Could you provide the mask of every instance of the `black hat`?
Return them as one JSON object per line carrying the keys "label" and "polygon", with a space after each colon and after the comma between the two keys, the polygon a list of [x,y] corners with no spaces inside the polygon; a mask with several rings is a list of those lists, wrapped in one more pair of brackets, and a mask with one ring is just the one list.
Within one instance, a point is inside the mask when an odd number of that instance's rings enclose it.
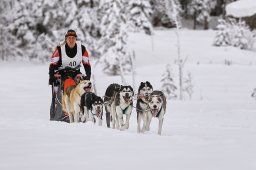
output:
{"label": "black hat", "polygon": [[65,36],[65,38],[69,36],[72,36],[77,37],[77,35],[75,31],[70,29],[71,30],[68,30]]}

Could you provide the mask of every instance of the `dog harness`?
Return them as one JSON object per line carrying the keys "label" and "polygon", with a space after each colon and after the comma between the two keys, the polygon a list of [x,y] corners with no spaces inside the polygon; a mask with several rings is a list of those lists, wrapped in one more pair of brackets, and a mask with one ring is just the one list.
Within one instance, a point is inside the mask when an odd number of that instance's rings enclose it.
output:
{"label": "dog harness", "polygon": [[123,109],[120,107],[123,113],[124,115],[127,109],[128,109],[129,105],[127,107]]}
{"label": "dog harness", "polygon": [[81,46],[81,42],[79,41],[76,42],[77,51],[76,55],[72,58],[71,59],[68,55],[67,57],[65,46],[66,45],[62,45],[61,48],[62,62],[62,66],[64,67],[68,66],[74,68],[79,67],[83,59],[83,56]]}

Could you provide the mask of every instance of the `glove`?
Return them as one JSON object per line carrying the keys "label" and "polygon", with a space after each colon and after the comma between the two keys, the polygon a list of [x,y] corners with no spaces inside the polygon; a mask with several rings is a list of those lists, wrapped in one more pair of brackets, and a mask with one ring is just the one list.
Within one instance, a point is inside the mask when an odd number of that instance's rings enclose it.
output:
{"label": "glove", "polygon": [[81,74],[77,74],[76,77],[77,79],[81,79],[83,75]]}
{"label": "glove", "polygon": [[54,74],[54,78],[56,79],[60,79],[61,77],[61,76],[58,72]]}

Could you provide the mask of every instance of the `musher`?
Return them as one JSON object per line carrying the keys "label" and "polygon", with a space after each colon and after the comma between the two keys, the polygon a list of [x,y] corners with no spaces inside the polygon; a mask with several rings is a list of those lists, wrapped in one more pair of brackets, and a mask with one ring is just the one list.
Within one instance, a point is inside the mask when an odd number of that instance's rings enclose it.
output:
{"label": "musher", "polygon": [[[80,70],[81,63],[83,65],[86,75],[85,79],[90,80],[91,74],[91,68],[89,60],[89,56],[87,51],[84,45],[82,45],[80,41],[77,41],[77,35],[75,31],[70,29],[65,35],[65,41],[61,45],[57,46],[52,54],[49,69],[49,83],[52,87],[52,101],[50,111],[50,120],[64,121],[69,122],[67,113],[62,113],[61,100],[62,93],[61,90],[61,82],[64,82],[65,78],[65,69],[72,68],[74,71],[72,78],[78,77],[79,78],[82,74]],[[63,69],[60,71],[58,70]]]}

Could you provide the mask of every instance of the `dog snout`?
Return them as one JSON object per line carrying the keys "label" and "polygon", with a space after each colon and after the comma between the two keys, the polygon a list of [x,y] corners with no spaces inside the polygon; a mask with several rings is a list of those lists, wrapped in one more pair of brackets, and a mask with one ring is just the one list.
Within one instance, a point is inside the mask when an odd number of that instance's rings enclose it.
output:
{"label": "dog snout", "polygon": [[87,88],[91,88],[91,82],[89,82],[85,84],[86,89]]}
{"label": "dog snout", "polygon": [[125,97],[129,98],[127,97],[129,97],[129,93],[125,93]]}
{"label": "dog snout", "polygon": [[157,107],[157,105],[153,105],[153,108],[156,109]]}

